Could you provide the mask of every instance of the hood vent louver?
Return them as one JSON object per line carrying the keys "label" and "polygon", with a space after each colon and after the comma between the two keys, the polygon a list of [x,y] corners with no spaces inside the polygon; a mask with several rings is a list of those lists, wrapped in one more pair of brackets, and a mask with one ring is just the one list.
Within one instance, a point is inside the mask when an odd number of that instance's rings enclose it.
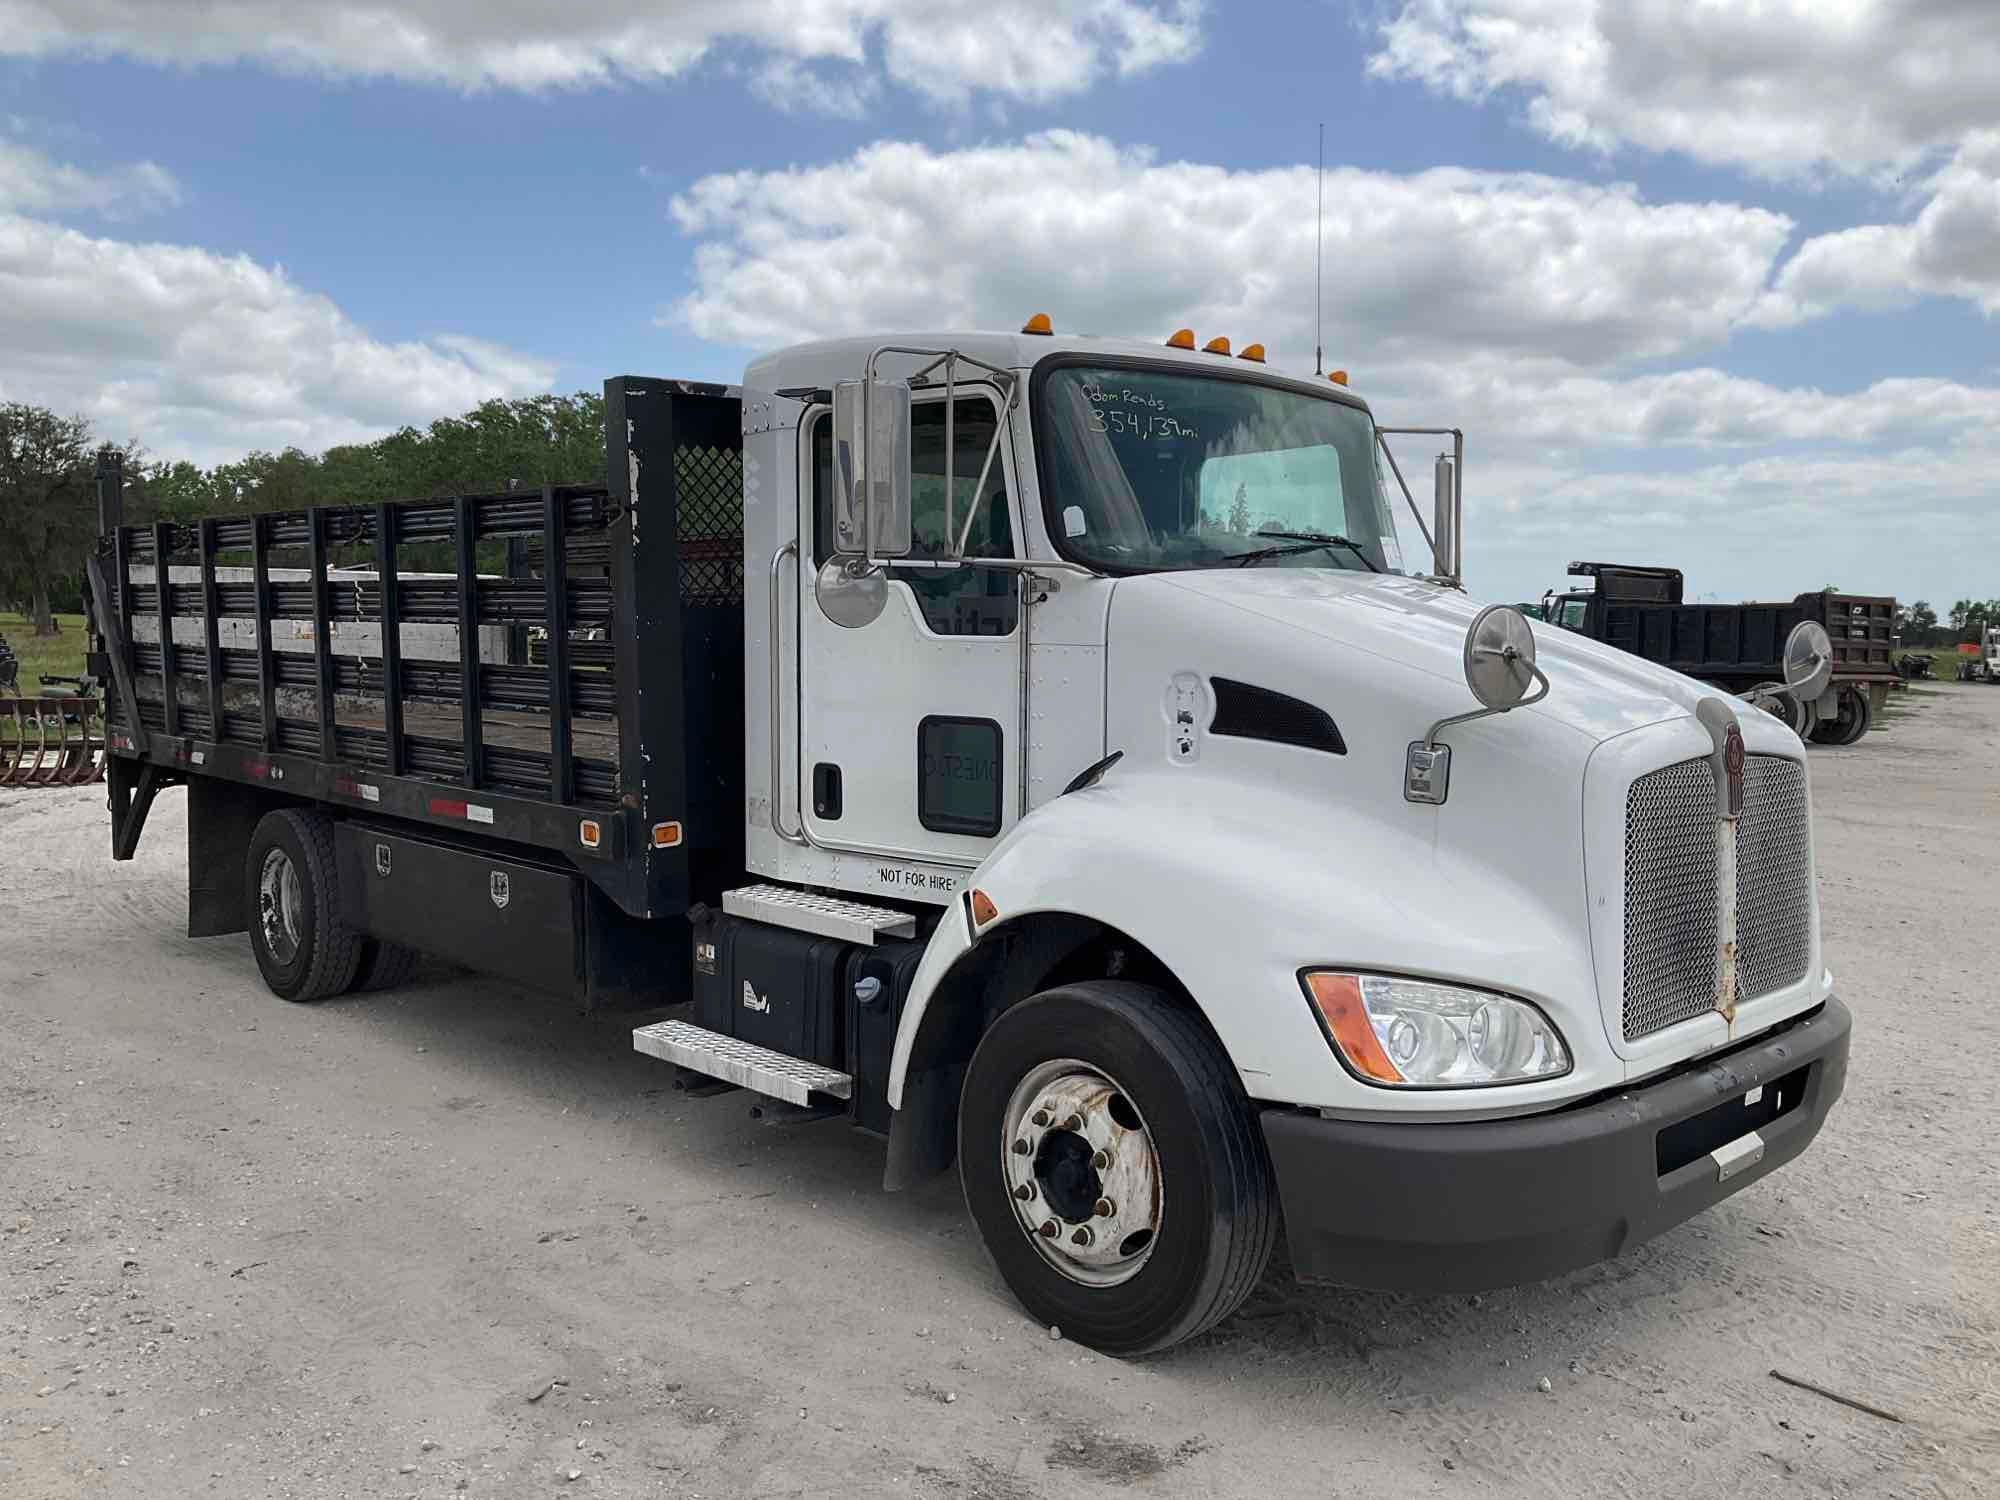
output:
{"label": "hood vent louver", "polygon": [[1210,728],[1211,734],[1260,740],[1343,756],[1347,748],[1334,719],[1318,706],[1272,690],[1219,677],[1210,679],[1217,707]]}

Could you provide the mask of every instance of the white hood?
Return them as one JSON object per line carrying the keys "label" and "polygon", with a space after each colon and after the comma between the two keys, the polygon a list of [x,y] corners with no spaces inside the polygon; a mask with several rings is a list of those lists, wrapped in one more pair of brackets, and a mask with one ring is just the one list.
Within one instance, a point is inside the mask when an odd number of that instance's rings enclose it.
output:
{"label": "white hood", "polygon": [[[1442,679],[1459,710],[1477,707],[1464,685],[1463,649],[1467,628],[1482,606],[1461,592],[1407,577],[1314,569],[1249,568],[1182,571],[1120,580],[1119,591],[1172,588],[1319,638],[1344,653],[1366,653],[1398,667]],[[1540,666],[1550,679],[1551,692],[1543,702],[1521,712],[1545,716],[1600,741],[1635,728],[1692,714],[1699,699],[1720,692],[1681,674],[1553,626],[1532,622]]]}

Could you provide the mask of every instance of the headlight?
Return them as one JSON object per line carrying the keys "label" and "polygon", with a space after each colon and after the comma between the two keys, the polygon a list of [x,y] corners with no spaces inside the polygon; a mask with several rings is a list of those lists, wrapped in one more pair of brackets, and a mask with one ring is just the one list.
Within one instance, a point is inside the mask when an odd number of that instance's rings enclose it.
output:
{"label": "headlight", "polygon": [[1477,990],[1410,978],[1315,971],[1304,976],[1306,987],[1342,1060],[1365,1082],[1393,1087],[1426,1088],[1476,1087],[1560,1076],[1572,1068],[1567,1048],[1555,1026],[1529,1002]]}

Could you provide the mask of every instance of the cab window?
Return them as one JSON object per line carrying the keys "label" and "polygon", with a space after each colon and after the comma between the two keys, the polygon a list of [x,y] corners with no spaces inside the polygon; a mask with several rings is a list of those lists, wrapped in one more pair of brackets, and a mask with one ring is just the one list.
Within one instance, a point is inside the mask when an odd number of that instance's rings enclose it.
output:
{"label": "cab window", "polygon": [[[965,544],[966,556],[1015,557],[1003,456],[997,453],[982,494],[976,488],[999,415],[990,400],[964,397],[954,403],[952,524],[964,528],[969,508],[974,516]],[[938,572],[892,567],[889,576],[909,585],[931,630],[942,635],[1010,635],[1018,625],[1019,593],[1016,574],[972,567]],[[947,555],[945,487],[945,411],[943,401],[919,402],[912,412],[913,558],[940,558]],[[823,414],[814,425],[815,563],[832,556],[832,494],[831,417]]]}

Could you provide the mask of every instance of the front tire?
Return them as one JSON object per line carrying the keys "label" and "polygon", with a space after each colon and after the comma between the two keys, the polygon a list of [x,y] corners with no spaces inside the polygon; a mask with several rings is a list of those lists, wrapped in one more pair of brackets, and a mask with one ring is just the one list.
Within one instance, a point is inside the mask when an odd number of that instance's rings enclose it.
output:
{"label": "front tire", "polygon": [[249,842],[245,868],[246,900],[253,951],[267,987],[281,998],[303,1004],[344,992],[353,981],[361,956],[363,938],[346,925],[342,915],[331,820],[319,813],[288,809],[267,813],[258,823]]}
{"label": "front tire", "polygon": [[1109,1355],[1152,1353],[1197,1335],[1229,1316],[1258,1282],[1273,1250],[1279,1219],[1275,1186],[1258,1119],[1228,1059],[1200,1021],[1159,990],[1128,982],[1094,981],[1048,990],[1006,1010],[983,1036],[967,1070],[960,1107],[959,1166],[969,1210],[1004,1280],[1033,1318]]}

